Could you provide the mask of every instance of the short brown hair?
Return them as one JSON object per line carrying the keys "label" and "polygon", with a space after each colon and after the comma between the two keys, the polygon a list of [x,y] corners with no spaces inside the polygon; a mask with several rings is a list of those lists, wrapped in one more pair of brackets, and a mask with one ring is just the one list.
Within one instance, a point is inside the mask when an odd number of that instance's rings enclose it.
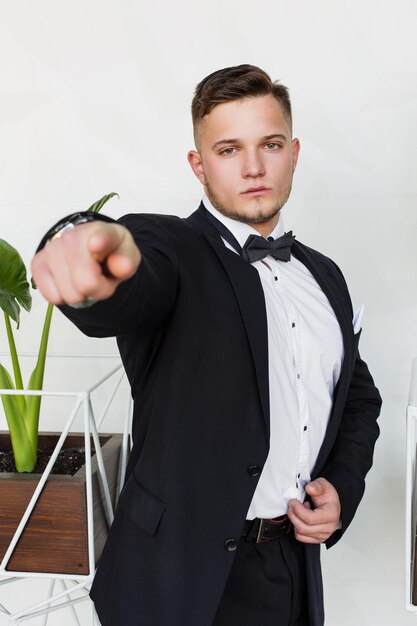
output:
{"label": "short brown hair", "polygon": [[273,82],[267,73],[258,67],[246,64],[236,66],[217,70],[206,77],[197,85],[191,106],[194,137],[197,146],[196,130],[203,117],[209,114],[216,105],[226,102],[246,98],[271,94],[280,104],[284,116],[292,131],[292,113],[288,88],[276,81]]}

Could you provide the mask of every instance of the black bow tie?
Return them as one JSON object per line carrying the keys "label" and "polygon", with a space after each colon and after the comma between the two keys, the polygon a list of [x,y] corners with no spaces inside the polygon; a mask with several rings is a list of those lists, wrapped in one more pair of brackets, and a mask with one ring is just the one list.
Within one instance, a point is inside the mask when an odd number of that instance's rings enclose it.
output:
{"label": "black bow tie", "polygon": [[271,237],[267,239],[257,235],[250,235],[243,246],[242,253],[242,258],[251,263],[260,260],[269,255],[278,260],[288,262],[291,257],[291,246],[295,239],[291,230],[275,240]]}

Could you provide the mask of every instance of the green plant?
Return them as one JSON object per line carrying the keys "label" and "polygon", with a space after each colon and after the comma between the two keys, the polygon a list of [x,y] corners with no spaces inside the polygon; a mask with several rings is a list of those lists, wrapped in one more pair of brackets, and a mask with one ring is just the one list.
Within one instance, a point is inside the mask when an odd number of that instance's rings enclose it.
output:
{"label": "green plant", "polygon": [[[10,390],[24,390],[22,375],[11,320],[15,322],[18,329],[20,322],[20,307],[30,312],[32,301],[25,265],[18,251],[5,241],[0,238],[0,307],[3,311],[8,343],[13,371],[13,377],[4,366],[0,363],[0,388]],[[32,472],[36,464],[38,448],[38,431],[41,402],[41,396],[25,395],[9,395],[1,394],[5,414],[10,433],[16,468],[18,472]],[[48,341],[53,310],[53,305],[49,304],[47,308],[35,367],[29,378],[27,390],[41,390],[43,386]],[[98,212],[109,199],[117,194],[111,193],[104,196],[90,207],[89,211]]]}

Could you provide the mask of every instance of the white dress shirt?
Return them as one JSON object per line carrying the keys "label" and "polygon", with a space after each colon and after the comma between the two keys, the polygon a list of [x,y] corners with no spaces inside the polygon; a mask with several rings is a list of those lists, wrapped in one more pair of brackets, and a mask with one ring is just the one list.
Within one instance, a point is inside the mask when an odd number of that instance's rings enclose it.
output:
{"label": "white dress shirt", "polygon": [[[304,487],[308,483],[324,437],[332,406],[333,392],[339,378],[343,356],[343,341],[340,327],[328,299],[309,270],[293,256],[289,262],[279,261],[268,255],[265,259],[251,263],[258,271],[265,297],[268,331],[269,388],[270,398],[270,450],[247,514],[247,519],[260,518],[274,518],[287,512],[288,502],[292,499],[303,501],[305,497]],[[205,196],[203,202],[208,211],[226,226],[242,247],[250,234],[260,234],[251,226],[224,216],[212,206]],[[275,239],[285,232],[281,214],[278,223],[270,235]],[[233,250],[229,243],[224,241],[225,245]]]}

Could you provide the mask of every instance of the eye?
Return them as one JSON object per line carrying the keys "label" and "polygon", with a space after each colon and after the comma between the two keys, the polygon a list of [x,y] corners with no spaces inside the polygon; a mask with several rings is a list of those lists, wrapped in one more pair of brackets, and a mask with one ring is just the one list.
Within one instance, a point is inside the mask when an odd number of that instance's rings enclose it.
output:
{"label": "eye", "polygon": [[220,152],[221,155],[225,155],[226,156],[230,155],[234,153],[236,149],[232,147],[228,147],[224,149]]}
{"label": "eye", "polygon": [[266,148],[269,150],[278,150],[282,147],[281,144],[274,142],[269,142],[266,144]]}

